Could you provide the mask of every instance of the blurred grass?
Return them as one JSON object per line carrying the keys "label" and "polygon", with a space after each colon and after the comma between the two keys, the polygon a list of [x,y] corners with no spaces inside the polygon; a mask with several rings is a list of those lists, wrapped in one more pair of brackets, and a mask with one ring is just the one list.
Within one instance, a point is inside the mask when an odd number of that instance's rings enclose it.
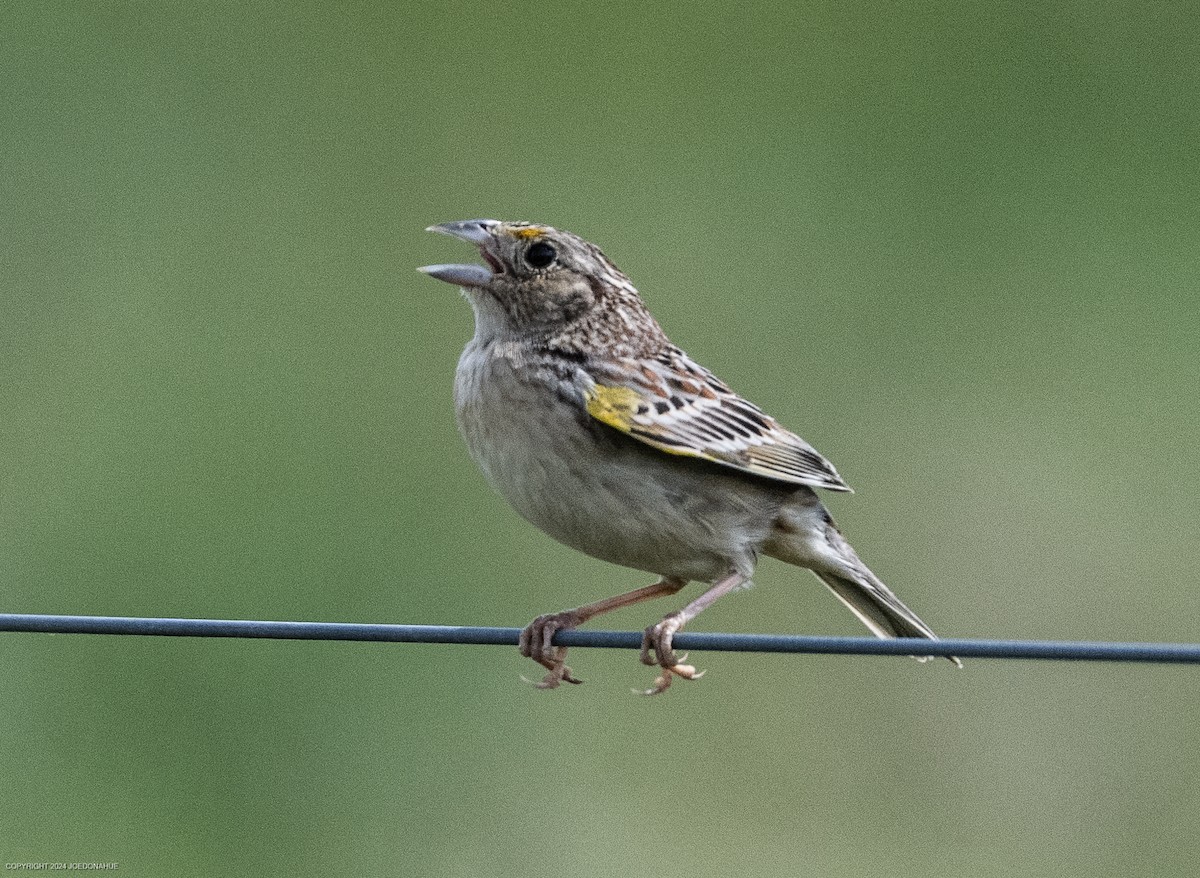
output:
{"label": "blurred grass", "polygon": [[[471,330],[466,304],[411,269],[464,252],[420,231],[431,222],[484,215],[549,222],[595,239],[632,276],[676,342],[826,452],[859,493],[830,502],[858,549],[945,635],[1194,640],[1197,465],[1196,12],[1175,4],[797,4],[786,8],[415,5],[49,3],[5,9],[0,98],[0,596],[9,611],[508,624],[640,584],[640,576],[578,556],[529,529],[488,492],[455,436],[449,396],[455,359]],[[709,676],[657,700],[626,695],[649,680],[632,655],[580,651],[573,663],[588,685],[552,695],[524,690],[515,654],[479,648],[173,641],[8,635],[2,640],[0,861],[118,861],[129,874],[524,874],[543,867],[595,876],[668,867],[705,875],[1193,874],[1197,728],[1189,669],[972,663],[962,673],[879,659],[695,656]],[[721,603],[696,624],[711,630],[857,632],[854,622],[805,573],[766,563],[752,591]],[[640,628],[668,606],[623,611],[612,624]]]}

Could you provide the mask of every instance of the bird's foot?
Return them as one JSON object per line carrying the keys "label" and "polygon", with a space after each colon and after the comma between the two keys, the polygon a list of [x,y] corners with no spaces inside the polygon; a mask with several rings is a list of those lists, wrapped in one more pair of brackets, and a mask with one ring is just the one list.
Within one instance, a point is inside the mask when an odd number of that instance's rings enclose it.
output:
{"label": "bird's foot", "polygon": [[563,682],[580,685],[583,681],[573,676],[571,669],[565,665],[566,647],[553,645],[552,640],[557,631],[572,629],[583,621],[573,609],[558,613],[539,616],[521,631],[519,638],[519,649],[522,655],[537,662],[549,671],[544,678],[533,684],[540,689],[555,689]]}
{"label": "bird's foot", "polygon": [[657,624],[645,629],[639,658],[645,665],[661,667],[661,672],[650,689],[633,691],[646,695],[655,695],[664,692],[670,686],[674,675],[689,680],[700,679],[705,671],[699,671],[693,666],[685,663],[687,655],[677,656],[672,649],[672,640],[675,633],[682,627],[684,621],[681,613],[671,613]]}

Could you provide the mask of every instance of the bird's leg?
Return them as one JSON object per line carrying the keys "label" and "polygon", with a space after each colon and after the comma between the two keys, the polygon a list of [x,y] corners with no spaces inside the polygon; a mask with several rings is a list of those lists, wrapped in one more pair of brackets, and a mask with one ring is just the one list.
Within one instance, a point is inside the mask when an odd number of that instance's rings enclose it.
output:
{"label": "bird's leg", "polygon": [[665,577],[657,583],[576,608],[539,616],[523,629],[519,638],[519,649],[522,655],[536,661],[549,671],[543,680],[536,684],[538,688],[555,688],[562,682],[577,684],[583,682],[573,676],[570,668],[565,665],[566,648],[551,643],[556,632],[575,628],[596,616],[650,599],[675,594],[686,585],[686,580]]}
{"label": "bird's leg", "polygon": [[661,671],[652,688],[645,690],[643,694],[652,695],[661,693],[670,686],[673,674],[688,679],[698,679],[704,672],[682,662],[687,656],[677,657],[672,650],[673,635],[718,599],[747,582],[748,576],[735,571],[714,583],[711,587],[681,610],[669,614],[657,624],[646,629],[644,634],[640,657],[643,664],[660,666]]}

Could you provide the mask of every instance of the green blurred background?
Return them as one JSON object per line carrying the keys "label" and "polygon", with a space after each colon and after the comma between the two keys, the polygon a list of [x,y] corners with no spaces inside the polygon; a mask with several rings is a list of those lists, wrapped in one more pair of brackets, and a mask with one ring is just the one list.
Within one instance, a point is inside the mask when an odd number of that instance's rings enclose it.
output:
{"label": "green blurred background", "polygon": [[[321,3],[9,4],[0,15],[0,603],[4,611],[504,625],[646,583],[647,577],[577,555],[531,529],[491,494],[460,445],[452,420],[451,376],[472,317],[454,290],[414,273],[420,263],[469,260],[469,248],[421,232],[431,222],[482,216],[548,222],[594,239],[629,273],[678,344],[819,447],[859,491],[829,502],[857,549],[938,631],[951,636],[1197,640],[1197,459],[1200,16],[1189,3],[802,3],[786,7]],[[1193,668],[970,661],[965,669],[878,658],[695,654],[707,677],[654,700],[628,694],[654,676],[628,652],[578,650],[572,663],[588,685],[543,694],[518,679],[537,670],[508,649],[0,634],[0,861],[117,861],[125,875],[620,875],[665,872],[707,876],[1194,875],[1200,851],[1197,680]],[[856,634],[863,631],[808,573],[764,562],[752,591],[720,602],[694,629]],[[611,616],[612,627],[641,628],[676,604],[664,601]]]}

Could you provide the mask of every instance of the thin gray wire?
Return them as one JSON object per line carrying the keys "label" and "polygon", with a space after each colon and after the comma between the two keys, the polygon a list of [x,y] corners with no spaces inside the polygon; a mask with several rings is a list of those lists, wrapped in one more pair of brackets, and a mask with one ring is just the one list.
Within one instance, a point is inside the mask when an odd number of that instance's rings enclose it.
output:
{"label": "thin gray wire", "polygon": [[[700,650],[789,653],[956,656],[962,658],[986,658],[1173,663],[1200,663],[1200,644],[978,639],[899,639],[883,640],[859,637],[681,632],[674,637],[674,646],[681,650]],[[489,645],[516,646],[520,628],[313,622],[10,614],[0,614],[0,632],[249,638]],[[557,633],[553,643],[566,646],[638,649],[643,632],[574,630]]]}

